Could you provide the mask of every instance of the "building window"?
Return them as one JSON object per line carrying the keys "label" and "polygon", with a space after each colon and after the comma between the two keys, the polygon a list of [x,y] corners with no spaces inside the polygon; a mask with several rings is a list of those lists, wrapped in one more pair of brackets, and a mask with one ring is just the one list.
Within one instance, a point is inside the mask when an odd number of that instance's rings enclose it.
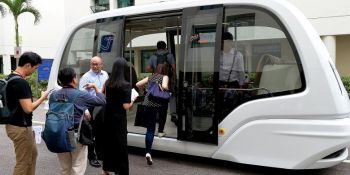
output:
{"label": "building window", "polygon": [[118,8],[121,8],[130,6],[134,6],[135,2],[134,0],[117,0]]}
{"label": "building window", "polygon": [[110,8],[109,0],[95,0],[95,5],[90,7],[93,12],[95,13],[103,11],[109,10]]}
{"label": "building window", "polygon": [[146,69],[148,65],[149,60],[152,55],[156,53],[156,50],[142,50],[141,53],[141,72],[143,73],[147,73],[147,70]]}

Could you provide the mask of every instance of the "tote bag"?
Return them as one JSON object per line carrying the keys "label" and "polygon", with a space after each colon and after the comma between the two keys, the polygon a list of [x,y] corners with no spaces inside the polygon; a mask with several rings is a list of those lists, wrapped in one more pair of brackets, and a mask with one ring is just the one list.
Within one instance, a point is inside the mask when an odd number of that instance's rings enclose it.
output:
{"label": "tote bag", "polygon": [[150,82],[149,85],[148,90],[149,94],[149,98],[150,100],[161,104],[168,103],[170,98],[170,93],[168,91],[164,91],[160,88],[160,84],[159,84],[155,82]]}
{"label": "tote bag", "polygon": [[137,106],[137,110],[135,118],[134,126],[138,126],[147,128],[148,120],[146,115],[144,115],[145,111],[144,113],[144,108],[145,106],[141,104],[140,104],[138,105]]}

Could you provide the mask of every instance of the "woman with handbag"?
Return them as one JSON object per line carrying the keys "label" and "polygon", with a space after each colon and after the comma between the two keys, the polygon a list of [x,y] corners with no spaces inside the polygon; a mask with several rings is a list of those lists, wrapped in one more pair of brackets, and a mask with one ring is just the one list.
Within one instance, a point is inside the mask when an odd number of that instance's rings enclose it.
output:
{"label": "woman with handbag", "polygon": [[128,151],[127,148],[127,118],[126,111],[132,107],[134,99],[131,99],[131,92],[132,88],[130,83],[125,80],[124,70],[127,66],[127,62],[122,58],[116,58],[118,59],[114,62],[111,74],[109,78],[106,82],[104,86],[104,91],[106,95],[106,102],[103,125],[102,152],[102,156],[103,162],[101,175],[108,175],[110,171],[120,175],[128,175],[129,173]]}
{"label": "woman with handbag", "polygon": [[146,152],[146,156],[145,154],[146,160],[148,165],[152,165],[153,163],[151,155],[151,150],[153,142],[155,132],[156,122],[156,117],[159,112],[161,108],[167,105],[170,95],[168,91],[168,87],[169,79],[167,75],[168,70],[166,64],[158,64],[154,74],[149,77],[147,77],[136,83],[137,88],[144,88],[147,83],[148,89],[143,103],[145,112],[145,116],[147,117],[148,121],[146,136],[145,140]]}

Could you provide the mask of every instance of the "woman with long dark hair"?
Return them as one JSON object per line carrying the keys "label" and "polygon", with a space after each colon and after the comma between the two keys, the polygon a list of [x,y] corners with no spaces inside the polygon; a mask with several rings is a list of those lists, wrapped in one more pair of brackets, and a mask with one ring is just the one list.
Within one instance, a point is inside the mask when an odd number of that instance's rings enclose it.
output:
{"label": "woman with long dark hair", "polygon": [[[145,106],[144,111],[145,109],[145,116],[147,117],[148,121],[146,136],[145,141],[146,153],[145,157],[148,165],[152,165],[153,161],[151,156],[151,152],[154,136],[156,124],[156,117],[159,112],[162,111],[161,108],[168,104],[166,103],[162,103],[158,101],[155,101],[149,98],[149,92],[148,92],[145,97],[143,104]],[[159,84],[162,90],[167,91],[169,90],[168,86],[169,82],[169,78],[167,75],[168,70],[165,64],[158,64],[156,69],[153,75],[150,76],[143,79],[136,83],[137,88],[143,88],[148,82],[148,87],[152,81],[156,83]]]}
{"label": "woman with long dark hair", "polygon": [[108,175],[108,172],[113,172],[120,175],[125,175],[129,174],[128,152],[127,147],[127,127],[126,110],[130,109],[133,105],[133,101],[131,101],[131,84],[126,81],[124,71],[127,65],[127,63],[123,58],[119,58],[114,62],[111,74],[109,78],[105,84],[104,91],[106,95],[106,102],[107,102],[105,110],[103,126],[103,139],[102,152],[103,158],[102,175]]}

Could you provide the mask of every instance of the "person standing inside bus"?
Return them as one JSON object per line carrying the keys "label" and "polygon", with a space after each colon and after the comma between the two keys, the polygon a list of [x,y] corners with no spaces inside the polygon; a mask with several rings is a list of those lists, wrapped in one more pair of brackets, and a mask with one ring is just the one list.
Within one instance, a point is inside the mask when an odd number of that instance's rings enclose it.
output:
{"label": "person standing inside bus", "polygon": [[[155,73],[156,67],[160,64],[164,64],[167,68],[168,72],[167,74],[169,78],[169,90],[172,94],[170,101],[170,105],[171,121],[172,121],[176,124],[177,123],[176,110],[176,98],[174,92],[175,94],[176,66],[174,57],[166,48],[167,44],[163,41],[158,41],[157,44],[157,49],[156,53],[151,56],[147,67],[147,71],[153,73]],[[166,134],[164,131],[164,127],[166,122],[167,114],[168,104],[161,106],[159,117],[158,136],[161,137],[165,136]]]}
{"label": "person standing inside bus", "polygon": [[[80,80],[79,85],[79,89],[87,92],[92,95],[96,95],[96,91],[95,90],[92,86],[92,84],[96,84],[98,88],[98,89],[102,89],[105,82],[109,77],[107,72],[103,70],[102,71],[103,66],[103,62],[102,58],[98,56],[94,56],[90,61],[90,70],[83,75]],[[88,148],[88,157],[90,165],[94,167],[101,167],[101,165],[97,158],[101,158],[101,148],[100,150],[101,144],[100,146],[99,140],[101,137],[101,125],[102,120],[100,115],[96,115],[98,116],[92,116],[90,121],[89,121],[92,126],[92,132],[95,140],[95,144],[89,145]],[[88,109],[88,113],[93,114],[94,108],[94,107]]]}
{"label": "person standing inside bus", "polygon": [[6,88],[6,92],[8,97],[10,96],[12,98],[8,98],[8,106],[11,111],[15,111],[11,117],[9,121],[5,126],[7,135],[12,141],[15,149],[16,160],[16,164],[13,171],[13,175],[35,175],[36,160],[38,154],[36,145],[35,140],[34,132],[32,128],[32,121],[33,111],[46,99],[48,95],[48,91],[42,93],[40,98],[33,103],[32,92],[30,86],[25,78],[35,72],[42,61],[41,57],[37,54],[32,52],[26,52],[21,55],[19,59],[18,66],[15,71],[6,78],[8,79],[16,76],[20,78],[12,80],[8,84],[8,88]]}
{"label": "person standing inside bus", "polygon": [[128,175],[129,173],[128,148],[127,150],[127,117],[126,110],[130,109],[133,105],[133,101],[136,99],[131,99],[131,92],[132,87],[131,83],[127,82],[125,78],[125,70],[128,66],[124,58],[116,58],[118,59],[114,62],[111,74],[109,78],[106,82],[104,87],[104,91],[106,95],[107,102],[105,110],[103,126],[102,153],[103,166],[102,167],[102,175],[108,175],[110,171],[120,175]]}
{"label": "person standing inside bus", "polygon": [[232,34],[228,32],[224,32],[222,38],[222,42],[223,46],[222,47],[222,51],[220,61],[220,69],[219,74],[220,86],[224,86],[232,88],[239,88],[243,85],[245,78],[244,66],[244,62],[242,53],[237,50],[238,49],[234,47],[233,35]]}
{"label": "person standing inside bus", "polygon": [[[157,114],[161,113],[160,109],[164,109],[164,106],[167,106],[167,104],[163,104],[155,101],[152,101],[149,97],[149,92],[148,92],[145,97],[143,104],[145,106],[144,111],[145,109],[145,116],[148,120],[146,136],[145,141],[146,153],[145,157],[148,165],[152,165],[153,161],[151,156],[151,152],[154,136],[156,124],[156,118]],[[165,91],[169,91],[169,78],[167,75],[168,72],[167,67],[165,64],[158,64],[154,74],[149,77],[147,77],[136,83],[137,88],[143,88],[146,84],[150,85],[151,81],[161,85],[161,89]]]}

